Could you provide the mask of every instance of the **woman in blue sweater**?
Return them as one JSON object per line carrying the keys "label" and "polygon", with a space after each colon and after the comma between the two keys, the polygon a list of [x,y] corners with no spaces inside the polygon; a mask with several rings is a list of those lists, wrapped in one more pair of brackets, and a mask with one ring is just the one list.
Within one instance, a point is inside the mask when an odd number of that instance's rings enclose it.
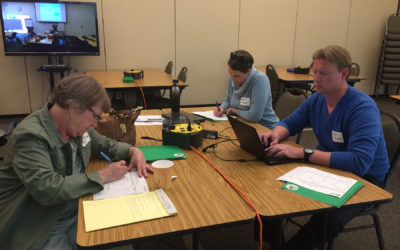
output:
{"label": "woman in blue sweater", "polygon": [[225,99],[219,107],[214,109],[214,115],[219,116],[223,114],[230,114],[239,116],[249,121],[259,123],[266,127],[272,129],[279,121],[272,107],[272,100],[269,79],[264,73],[253,68],[254,60],[250,53],[244,50],[238,50],[231,53],[228,63],[228,71],[230,75],[228,82],[228,87]]}

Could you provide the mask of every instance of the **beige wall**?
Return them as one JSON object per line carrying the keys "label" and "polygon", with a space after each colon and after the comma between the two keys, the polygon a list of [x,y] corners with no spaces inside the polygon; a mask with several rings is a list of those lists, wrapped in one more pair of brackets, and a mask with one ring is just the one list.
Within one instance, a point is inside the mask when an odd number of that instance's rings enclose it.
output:
{"label": "beige wall", "polygon": [[[241,0],[145,0],[88,0],[97,2],[98,8],[101,56],[82,56],[70,58],[70,65],[76,71],[110,69],[153,68],[163,69],[169,60],[174,61],[174,70],[173,74],[177,74],[181,67],[188,66],[188,82],[190,86],[183,91],[181,104],[210,104],[223,99],[228,77],[226,65],[229,52],[239,48],[248,50],[253,54],[256,66],[270,64],[279,65],[310,65],[312,52],[329,44],[338,44],[346,47],[351,51],[354,61],[361,65],[361,74],[369,79],[359,83],[355,86],[369,95],[373,93],[374,83],[381,42],[387,17],[397,9],[396,0]],[[29,113],[39,108],[49,97],[49,84],[48,75],[37,71],[40,65],[47,64],[47,57],[7,57],[0,53],[0,115]],[[0,40],[0,52],[4,49]]]}

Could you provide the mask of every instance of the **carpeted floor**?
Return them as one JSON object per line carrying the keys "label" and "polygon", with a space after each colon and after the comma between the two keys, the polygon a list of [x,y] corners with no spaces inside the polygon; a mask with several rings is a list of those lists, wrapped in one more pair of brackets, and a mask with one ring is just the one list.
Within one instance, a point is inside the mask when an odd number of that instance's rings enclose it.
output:
{"label": "carpeted floor", "polygon": [[[258,249],[259,243],[254,240],[253,223],[219,229],[215,229],[203,231],[199,233],[200,249],[209,250],[222,250],[220,249],[235,250]],[[393,201],[382,206],[379,211],[385,244],[386,249],[391,250],[395,250],[400,249],[400,201],[398,197],[400,193],[400,168],[396,168],[389,182],[388,189],[394,196]],[[378,249],[377,239],[373,229],[363,230],[339,235],[335,242],[334,249],[347,250],[359,250],[357,249],[369,250]],[[151,240],[141,243],[141,250],[154,250],[191,249],[191,235],[187,235],[183,237],[179,236],[166,237],[160,240]],[[400,104],[395,103],[395,101],[387,97],[378,97],[376,101],[380,109],[393,113],[400,117]],[[304,146],[316,147],[316,141],[311,131],[303,133],[301,144]],[[4,117],[0,119],[0,129],[7,129],[8,125],[11,120],[15,120],[19,121],[22,117]],[[289,238],[298,228],[292,224],[288,224],[285,228],[285,238]],[[352,224],[366,221],[362,218],[352,222]],[[308,219],[304,217],[295,219],[300,222]],[[0,148],[0,156],[4,154],[4,146]],[[270,249],[269,244],[264,244],[263,249]]]}

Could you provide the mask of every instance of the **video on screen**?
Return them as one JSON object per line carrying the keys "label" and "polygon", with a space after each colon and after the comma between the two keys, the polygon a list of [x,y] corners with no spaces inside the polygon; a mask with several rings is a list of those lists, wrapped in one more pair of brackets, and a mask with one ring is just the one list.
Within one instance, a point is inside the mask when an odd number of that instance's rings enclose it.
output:
{"label": "video on screen", "polygon": [[99,50],[96,3],[92,2],[33,2],[11,1],[1,1],[1,16],[4,46],[4,51],[6,55],[30,55],[63,54],[67,55],[71,54],[84,55],[99,55]]}

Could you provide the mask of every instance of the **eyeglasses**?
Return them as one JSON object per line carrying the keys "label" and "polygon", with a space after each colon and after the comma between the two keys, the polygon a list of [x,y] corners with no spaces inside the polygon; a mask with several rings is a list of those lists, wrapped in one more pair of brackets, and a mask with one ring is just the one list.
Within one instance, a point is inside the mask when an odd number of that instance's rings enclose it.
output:
{"label": "eyeglasses", "polygon": [[88,108],[92,113],[98,123],[99,120],[101,120],[101,116],[95,112],[92,108]]}

